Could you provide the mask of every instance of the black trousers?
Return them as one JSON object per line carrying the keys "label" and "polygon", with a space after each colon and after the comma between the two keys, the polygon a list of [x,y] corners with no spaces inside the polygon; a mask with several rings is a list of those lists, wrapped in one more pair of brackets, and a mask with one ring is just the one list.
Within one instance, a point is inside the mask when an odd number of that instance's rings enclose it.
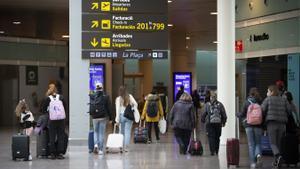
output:
{"label": "black trousers", "polygon": [[182,147],[185,153],[187,151],[190,140],[192,130],[182,129],[178,128],[174,128],[174,132],[176,140],[180,147]]}
{"label": "black trousers", "polygon": [[[65,121],[63,120],[57,120],[55,121],[49,121],[49,146],[50,154],[56,155],[61,154],[64,152],[64,147],[65,133],[64,135],[65,129]],[[56,142],[58,143],[55,143]]]}
{"label": "black trousers", "polygon": [[210,150],[212,154],[217,153],[217,155],[219,151],[220,139],[222,127],[221,124],[207,124],[206,127],[209,143]]}
{"label": "black trousers", "polygon": [[147,122],[148,133],[148,137],[151,142],[152,140],[151,134],[152,136],[151,132],[152,134],[152,123],[154,126],[156,138],[156,140],[160,140],[159,135],[159,131],[158,122]]}

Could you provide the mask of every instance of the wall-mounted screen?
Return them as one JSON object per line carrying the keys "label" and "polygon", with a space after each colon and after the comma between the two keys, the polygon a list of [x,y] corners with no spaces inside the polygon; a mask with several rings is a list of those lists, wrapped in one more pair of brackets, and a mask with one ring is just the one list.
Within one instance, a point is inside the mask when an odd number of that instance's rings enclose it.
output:
{"label": "wall-mounted screen", "polygon": [[179,90],[181,85],[185,86],[184,87],[185,92],[189,93],[190,95],[192,91],[192,73],[190,72],[174,72],[173,75],[173,96],[174,102],[176,99],[176,95]]}
{"label": "wall-mounted screen", "polygon": [[95,91],[96,87],[97,82],[98,83],[102,83],[104,88],[105,88],[105,64],[90,64],[89,73],[90,71],[90,82],[89,80],[90,89],[91,91]]}

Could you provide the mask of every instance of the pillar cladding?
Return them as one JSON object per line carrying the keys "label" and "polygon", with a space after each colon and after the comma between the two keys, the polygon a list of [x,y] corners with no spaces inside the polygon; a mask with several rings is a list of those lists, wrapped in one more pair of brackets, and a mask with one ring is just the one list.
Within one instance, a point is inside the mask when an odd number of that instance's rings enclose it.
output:
{"label": "pillar cladding", "polygon": [[234,48],[235,34],[235,0],[217,0],[217,9],[218,13],[217,20],[217,39],[218,42],[217,47],[217,80],[218,96],[218,100],[224,104],[227,114],[227,121],[226,126],[222,129],[221,144],[225,144],[227,139],[227,138],[231,138],[236,136],[236,132],[235,103],[235,52]]}
{"label": "pillar cladding", "polygon": [[70,97],[69,102],[70,114],[69,138],[71,144],[79,141],[79,142],[84,140],[86,142],[87,138],[87,134],[89,129],[89,115],[87,115],[89,98],[88,99],[89,87],[89,60],[82,60],[81,53],[81,1],[77,0],[71,0],[69,3],[70,8],[69,12],[70,24],[70,41],[69,39],[70,44],[69,51],[70,55],[69,60],[69,65],[70,69],[69,74],[69,95]]}

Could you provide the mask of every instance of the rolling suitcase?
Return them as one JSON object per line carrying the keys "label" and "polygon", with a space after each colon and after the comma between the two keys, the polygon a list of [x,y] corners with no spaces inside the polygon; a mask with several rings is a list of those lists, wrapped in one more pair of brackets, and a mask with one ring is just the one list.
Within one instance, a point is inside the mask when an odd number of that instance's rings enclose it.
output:
{"label": "rolling suitcase", "polygon": [[88,141],[88,145],[89,153],[92,153],[94,148],[94,131],[92,130],[89,131]]}
{"label": "rolling suitcase", "polygon": [[190,143],[188,152],[192,155],[201,155],[199,156],[203,155],[203,147],[201,143],[201,141],[196,139],[197,138],[196,135],[196,129],[194,129],[193,132],[193,138]]}
{"label": "rolling suitcase", "polygon": [[230,165],[236,165],[234,166],[239,167],[239,157],[240,153],[239,136],[239,121],[240,120],[236,119],[236,138],[228,138],[226,143],[226,147],[227,165],[228,169]]}
{"label": "rolling suitcase", "polygon": [[296,166],[296,168],[299,161],[299,151],[297,135],[296,134],[292,134],[288,133],[287,135],[283,137],[281,146],[281,150],[284,163],[288,165],[288,166],[291,165],[291,164]]}
{"label": "rolling suitcase", "polygon": [[123,141],[124,137],[122,133],[121,135],[121,127],[119,124],[119,133],[116,133],[116,126],[117,126],[115,123],[113,133],[109,134],[108,137],[106,147],[106,153],[111,152],[119,152],[123,153]]}
{"label": "rolling suitcase", "polygon": [[234,138],[231,138],[227,139],[226,147],[227,163],[227,164],[228,169],[230,165],[234,165],[238,167],[239,165],[239,139]]}
{"label": "rolling suitcase", "polygon": [[36,138],[37,138],[37,142],[36,155],[37,158],[47,158],[47,157],[49,154],[49,137],[48,130],[43,130],[39,133],[41,134],[38,134]]}
{"label": "rolling suitcase", "polygon": [[139,123],[139,127],[136,127],[134,130],[134,143],[147,143],[148,139],[148,130],[145,126],[145,121],[142,128],[141,124],[141,120]]}
{"label": "rolling suitcase", "polygon": [[13,160],[22,159],[26,161],[28,161],[29,154],[29,148],[30,140],[29,136],[25,135],[17,134],[12,136],[12,158]]}
{"label": "rolling suitcase", "polygon": [[272,156],[273,154],[269,140],[269,138],[265,133],[261,138],[261,149],[262,155],[267,155]]}

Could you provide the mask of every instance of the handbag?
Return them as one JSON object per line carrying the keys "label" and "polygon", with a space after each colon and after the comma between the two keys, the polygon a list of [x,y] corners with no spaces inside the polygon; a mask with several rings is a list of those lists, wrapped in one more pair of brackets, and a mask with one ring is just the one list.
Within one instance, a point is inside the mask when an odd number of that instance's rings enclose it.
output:
{"label": "handbag", "polygon": [[166,131],[167,123],[165,119],[164,118],[163,116],[162,119],[161,117],[158,124],[160,132],[160,133],[164,134]]}
{"label": "handbag", "polygon": [[128,104],[125,109],[124,116],[125,117],[128,119],[133,121],[135,119],[134,116],[134,110],[130,104]]}

